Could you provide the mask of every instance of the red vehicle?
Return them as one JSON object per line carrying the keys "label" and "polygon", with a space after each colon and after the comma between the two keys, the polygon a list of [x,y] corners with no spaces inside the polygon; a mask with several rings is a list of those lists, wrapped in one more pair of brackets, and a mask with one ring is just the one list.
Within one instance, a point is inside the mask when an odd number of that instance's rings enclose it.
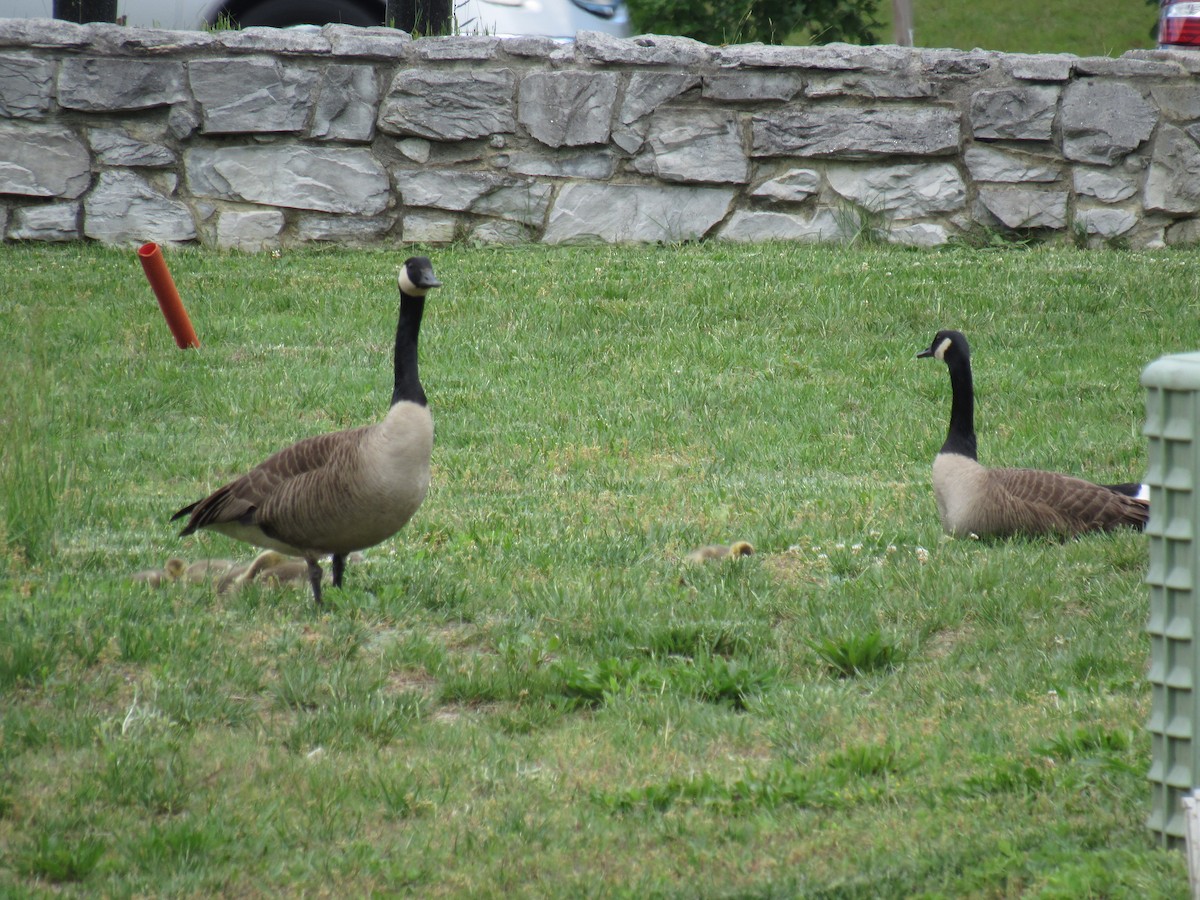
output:
{"label": "red vehicle", "polygon": [[1177,2],[1177,0],[1162,0],[1158,28],[1158,47],[1166,49],[1179,48],[1200,49],[1200,2]]}

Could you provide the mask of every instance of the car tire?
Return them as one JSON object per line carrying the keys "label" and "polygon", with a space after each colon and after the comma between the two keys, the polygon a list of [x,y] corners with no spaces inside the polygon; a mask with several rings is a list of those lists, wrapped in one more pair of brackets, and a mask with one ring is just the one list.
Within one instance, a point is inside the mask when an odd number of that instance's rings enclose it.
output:
{"label": "car tire", "polygon": [[242,8],[233,17],[241,27],[265,26],[276,27],[288,27],[298,25],[321,25],[333,23],[360,26],[382,26],[382,11],[375,15],[370,9],[349,0],[261,0],[261,2],[251,2]]}

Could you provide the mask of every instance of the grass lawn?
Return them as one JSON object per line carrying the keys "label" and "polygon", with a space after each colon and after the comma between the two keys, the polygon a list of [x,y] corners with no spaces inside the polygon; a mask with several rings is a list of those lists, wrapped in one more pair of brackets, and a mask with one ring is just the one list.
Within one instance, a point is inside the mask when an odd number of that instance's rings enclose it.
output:
{"label": "grass lawn", "polygon": [[[969,49],[978,47],[988,50],[1031,53],[1072,53],[1083,56],[1118,56],[1127,50],[1155,47],[1152,29],[1157,19],[1158,7],[1141,0],[998,0],[912,0],[914,43],[918,47]],[[891,0],[878,0],[877,17],[882,24],[876,31],[881,43],[893,42]]]}
{"label": "grass lawn", "polygon": [[[437,249],[430,254],[445,287],[431,296],[422,333],[422,375],[435,420],[434,483],[425,504],[400,536],[366,552],[321,612],[303,587],[142,586],[128,576],[173,556],[251,558],[254,550],[212,534],[180,540],[169,514],[290,441],[378,419],[388,402],[399,252],[167,253],[203,348],[176,350],[132,252],[85,246],[0,248],[6,283],[0,313],[0,895],[469,896],[1160,897],[1187,893],[1183,854],[1159,849],[1144,824],[1149,805],[1146,548],[1141,534],[987,544],[942,538],[928,476],[950,412],[946,367],[914,358],[940,327],[960,327],[973,342],[982,460],[1066,470],[1108,482],[1140,478],[1145,466],[1143,367],[1163,354],[1200,349],[1197,251],[942,250],[708,244],[682,247]],[[696,545],[740,539],[758,551],[741,561],[689,566],[681,560]]]}

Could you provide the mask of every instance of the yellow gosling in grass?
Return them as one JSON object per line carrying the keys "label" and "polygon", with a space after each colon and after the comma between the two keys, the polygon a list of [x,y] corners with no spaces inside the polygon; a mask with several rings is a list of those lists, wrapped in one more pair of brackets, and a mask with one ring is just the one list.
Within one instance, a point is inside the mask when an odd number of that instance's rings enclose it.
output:
{"label": "yellow gosling in grass", "polygon": [[225,559],[203,559],[195,562],[188,566],[184,576],[188,582],[196,584],[217,580],[237,565],[233,560]]}
{"label": "yellow gosling in grass", "polygon": [[132,581],[154,587],[159,587],[177,580],[185,573],[187,565],[184,560],[177,558],[171,558],[166,561],[163,569],[155,569],[136,572],[131,577]]}
{"label": "yellow gosling in grass", "polygon": [[[266,550],[259,554],[249,563],[236,565],[229,569],[217,582],[217,593],[223,593],[239,589],[248,582],[253,581],[260,572],[289,562],[289,557],[275,550]],[[304,565],[307,573],[307,564]]]}
{"label": "yellow gosling in grass", "polygon": [[685,558],[688,563],[700,564],[714,560],[734,560],[754,554],[754,547],[748,541],[738,541],[728,545],[706,545],[689,552]]}

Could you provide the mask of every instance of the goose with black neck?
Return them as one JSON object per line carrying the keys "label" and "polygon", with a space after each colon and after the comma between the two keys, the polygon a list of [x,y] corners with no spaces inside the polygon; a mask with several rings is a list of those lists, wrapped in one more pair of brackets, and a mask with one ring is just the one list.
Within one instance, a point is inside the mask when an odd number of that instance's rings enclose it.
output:
{"label": "goose with black neck", "polygon": [[394,384],[390,409],[380,423],[306,438],[273,454],[257,466],[202,499],[175,512],[172,521],[188,516],[181,537],[206,528],[262,548],[305,559],[315,603],[322,604],[320,558],[331,556],[332,586],[341,588],[347,555],[382,542],[401,530],[422,503],[430,483],[433,423],[418,371],[418,340],[427,292],[441,285],[427,257],[410,257],[399,271],[400,308],[394,347]]}
{"label": "goose with black neck", "polygon": [[1103,485],[1060,473],[1026,468],[986,468],[978,462],[974,415],[974,393],[969,345],[964,335],[956,330],[939,330],[928,348],[918,353],[917,358],[935,358],[947,364],[951,385],[951,413],[947,436],[933,463],[932,482],[943,529],[955,537],[1006,537],[1020,534],[1070,536],[1125,527],[1144,529],[1150,505],[1138,495],[1139,484]]}

